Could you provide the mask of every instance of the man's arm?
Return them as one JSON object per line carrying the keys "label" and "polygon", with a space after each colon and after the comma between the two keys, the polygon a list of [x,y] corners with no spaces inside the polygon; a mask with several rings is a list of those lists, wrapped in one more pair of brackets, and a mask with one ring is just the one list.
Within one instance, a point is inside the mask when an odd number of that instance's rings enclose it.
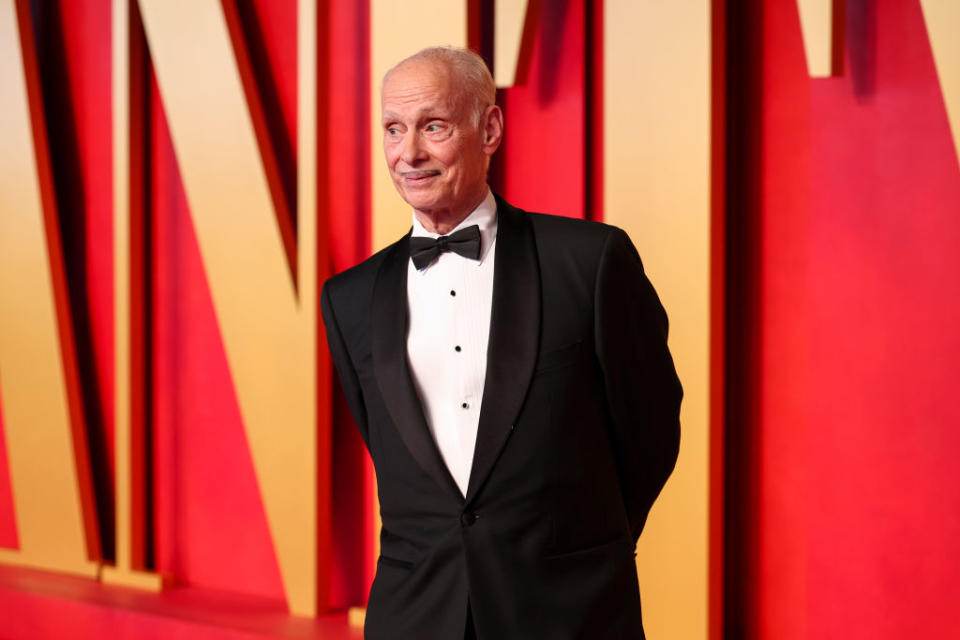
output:
{"label": "man's arm", "polygon": [[612,438],[625,505],[634,540],[639,537],[651,507],[673,469],[677,458],[680,438],[679,413],[682,391],[667,344],[668,323],[666,314],[655,291],[644,273],[639,255],[625,232],[615,227],[605,242],[595,289],[595,347],[604,377],[608,406],[613,425]]}
{"label": "man's arm", "polygon": [[321,310],[326,332],[329,350],[338,373],[347,402],[364,443],[369,447],[367,417],[359,382],[356,372],[346,348],[343,339],[330,298],[328,283],[324,283],[321,294]]}

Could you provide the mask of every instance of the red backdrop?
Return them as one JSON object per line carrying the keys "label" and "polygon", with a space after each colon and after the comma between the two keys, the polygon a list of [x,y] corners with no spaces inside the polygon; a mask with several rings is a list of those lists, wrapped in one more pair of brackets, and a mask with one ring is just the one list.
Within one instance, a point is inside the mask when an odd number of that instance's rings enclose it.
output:
{"label": "red backdrop", "polygon": [[[728,44],[726,59],[727,378],[726,619],[730,638],[942,638],[960,630],[960,561],[954,549],[960,535],[959,406],[951,394],[958,381],[960,286],[960,170],[918,0],[845,0],[843,14],[844,73],[828,80],[808,77],[795,1],[751,0],[729,4],[714,37]],[[149,232],[150,424],[153,436],[151,565],[190,587],[226,590],[276,603],[284,594],[159,94],[152,80],[145,89]],[[105,557],[113,557],[112,475],[113,319],[110,0],[31,2],[55,180]],[[499,92],[508,119],[507,136],[492,173],[494,186],[522,207],[600,219],[598,154],[601,1],[545,0],[538,3],[524,85]],[[324,188],[332,271],[340,271],[369,254],[368,9],[364,1],[322,2],[320,40]],[[363,602],[372,570],[368,463],[339,397],[322,410],[334,415],[334,515],[331,604],[336,607]],[[240,2],[244,36],[287,191],[295,181],[296,80],[293,3]],[[0,436],[0,546],[17,546],[3,440]],[[492,2],[471,2],[477,46],[488,51]],[[41,617],[49,605],[18,596],[0,608]]]}
{"label": "red backdrop", "polygon": [[732,513],[728,589],[728,629],[739,638],[945,638],[960,633],[960,556],[955,549],[960,530],[960,475],[955,457],[960,450],[960,405],[953,394],[959,378],[960,334],[954,329],[960,310],[960,172],[919,1],[847,1],[844,14],[844,70],[841,77],[811,80],[807,71],[796,3],[767,0],[732,9],[731,27],[742,40],[731,47],[731,96],[730,165],[733,191],[728,212],[737,237],[732,240],[731,318],[741,326],[731,328],[732,408],[730,459]]}

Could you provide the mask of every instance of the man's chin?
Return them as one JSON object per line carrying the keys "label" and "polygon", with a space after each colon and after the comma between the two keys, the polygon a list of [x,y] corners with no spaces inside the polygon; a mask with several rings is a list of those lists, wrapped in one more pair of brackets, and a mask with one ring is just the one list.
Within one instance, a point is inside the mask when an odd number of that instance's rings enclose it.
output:
{"label": "man's chin", "polygon": [[416,210],[421,211],[430,211],[437,208],[439,199],[436,194],[432,194],[428,190],[408,189],[404,189],[399,193],[406,203]]}

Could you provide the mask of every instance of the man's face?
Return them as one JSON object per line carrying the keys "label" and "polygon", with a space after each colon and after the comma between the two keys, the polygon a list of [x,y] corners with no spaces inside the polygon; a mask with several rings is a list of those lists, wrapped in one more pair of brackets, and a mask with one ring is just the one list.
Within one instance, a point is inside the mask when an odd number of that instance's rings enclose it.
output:
{"label": "man's face", "polygon": [[486,191],[486,172],[489,156],[496,149],[484,144],[483,136],[474,123],[471,101],[458,91],[451,73],[442,64],[414,61],[403,65],[392,72],[384,84],[382,94],[382,119],[386,161],[394,183],[402,198],[418,212],[435,215],[457,215],[467,213],[479,203]]}

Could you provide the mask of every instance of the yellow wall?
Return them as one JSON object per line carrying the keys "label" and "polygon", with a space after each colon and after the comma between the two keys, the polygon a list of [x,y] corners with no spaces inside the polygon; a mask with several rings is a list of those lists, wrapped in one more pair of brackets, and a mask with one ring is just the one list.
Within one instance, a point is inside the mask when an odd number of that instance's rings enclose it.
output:
{"label": "yellow wall", "polygon": [[652,638],[703,639],[708,633],[709,342],[710,226],[710,4],[708,0],[608,0],[604,6],[604,219],[628,231],[667,310],[671,324],[670,345],[685,392],[681,415],[682,443],[676,470],[653,508],[639,545],[637,561],[647,634]]}

